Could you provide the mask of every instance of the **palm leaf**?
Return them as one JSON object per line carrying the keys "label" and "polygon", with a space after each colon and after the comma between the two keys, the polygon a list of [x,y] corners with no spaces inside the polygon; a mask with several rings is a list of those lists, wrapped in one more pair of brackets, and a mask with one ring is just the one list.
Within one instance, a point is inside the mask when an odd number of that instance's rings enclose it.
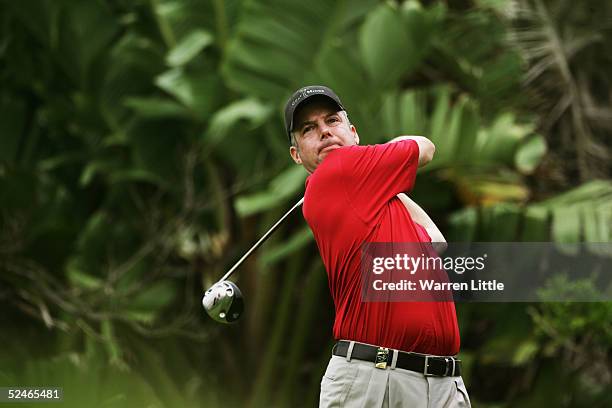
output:
{"label": "palm leaf", "polygon": [[[507,203],[478,208],[472,207],[457,212],[450,217],[452,228],[451,235],[462,240],[485,241],[550,241],[561,243],[576,243],[580,242],[595,243],[609,242],[612,235],[612,181],[596,180],[554,197],[550,199],[524,206]],[[593,251],[601,252],[601,246],[595,245],[590,247]]]}
{"label": "palm leaf", "polygon": [[[245,3],[243,13],[235,30],[235,34],[229,41],[222,70],[226,81],[234,90],[266,99],[280,100],[288,96],[288,90],[301,86],[325,51],[341,40],[341,35],[353,26],[355,20],[360,18],[359,14],[367,12],[376,2],[369,0],[361,0],[357,2],[339,1],[333,3],[322,1],[311,2],[307,5],[299,1],[263,0],[253,0]],[[359,11],[358,16],[348,10]]]}

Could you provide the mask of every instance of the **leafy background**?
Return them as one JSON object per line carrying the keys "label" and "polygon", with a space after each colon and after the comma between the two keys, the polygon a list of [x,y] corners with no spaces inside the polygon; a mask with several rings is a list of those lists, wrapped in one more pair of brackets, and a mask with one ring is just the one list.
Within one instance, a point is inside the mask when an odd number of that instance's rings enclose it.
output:
{"label": "leafy background", "polygon": [[[610,242],[612,222],[611,141],[612,4],[602,1],[521,0],[400,1],[190,0],[22,0],[0,0],[0,275],[1,327],[0,385],[64,386],[65,406],[119,407],[316,406],[321,376],[330,354],[333,313],[325,273],[309,230],[296,214],[243,266],[236,278],[245,295],[248,309],[239,324],[221,327],[202,314],[200,295],[303,193],[304,171],[290,162],[281,116],[282,105],[293,90],[305,84],[324,83],[340,93],[364,143],[381,143],[400,134],[425,134],[437,144],[437,158],[421,172],[413,197],[433,216],[450,241],[515,241]],[[612,405],[612,305],[608,303],[542,303],[534,304],[458,304],[466,382],[475,407],[591,407]]]}

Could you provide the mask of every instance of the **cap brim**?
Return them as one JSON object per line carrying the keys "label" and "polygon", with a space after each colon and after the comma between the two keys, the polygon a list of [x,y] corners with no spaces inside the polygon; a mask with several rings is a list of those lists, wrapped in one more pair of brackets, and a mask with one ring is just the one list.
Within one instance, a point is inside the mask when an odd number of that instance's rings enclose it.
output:
{"label": "cap brim", "polygon": [[334,104],[335,104],[339,111],[344,110],[344,107],[337,101],[332,97],[328,95],[324,94],[313,94],[306,97],[291,108],[290,122],[289,124],[288,133],[292,132],[294,127],[294,119],[295,113],[298,109],[301,106],[307,101],[311,100],[314,97],[325,97]]}

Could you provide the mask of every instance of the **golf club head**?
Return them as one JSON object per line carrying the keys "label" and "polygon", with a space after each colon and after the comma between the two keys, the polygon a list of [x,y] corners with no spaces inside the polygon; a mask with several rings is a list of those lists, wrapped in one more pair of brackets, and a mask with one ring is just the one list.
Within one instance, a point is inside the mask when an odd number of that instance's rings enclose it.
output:
{"label": "golf club head", "polygon": [[230,281],[224,280],[215,284],[206,291],[202,299],[203,306],[209,316],[214,320],[221,323],[233,323],[239,319],[244,309],[244,303],[242,294],[237,285]]}

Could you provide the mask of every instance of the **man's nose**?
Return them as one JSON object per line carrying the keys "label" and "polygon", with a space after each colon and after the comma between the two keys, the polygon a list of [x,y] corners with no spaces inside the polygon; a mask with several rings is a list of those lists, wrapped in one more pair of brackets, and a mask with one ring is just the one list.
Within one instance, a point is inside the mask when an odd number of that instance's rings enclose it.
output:
{"label": "man's nose", "polygon": [[324,123],[320,125],[320,130],[321,138],[325,138],[330,137],[332,136],[331,129],[327,124]]}

